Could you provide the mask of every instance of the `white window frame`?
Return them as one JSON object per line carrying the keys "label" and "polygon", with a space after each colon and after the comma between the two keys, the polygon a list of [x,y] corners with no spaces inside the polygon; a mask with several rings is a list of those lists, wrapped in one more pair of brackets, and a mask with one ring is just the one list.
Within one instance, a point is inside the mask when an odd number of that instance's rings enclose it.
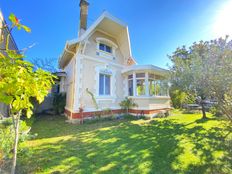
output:
{"label": "white window frame", "polygon": [[[162,84],[164,80],[162,79],[155,78],[158,76],[156,74],[150,73],[148,74],[153,74],[154,76],[154,78],[152,78],[148,77],[148,81],[151,80],[155,82],[154,86],[155,84],[154,88],[155,92],[155,95],[150,95],[150,84],[149,87],[149,96],[150,96],[153,97],[151,96],[160,97],[168,97],[169,95],[169,91],[168,87],[165,95],[162,95],[162,89],[163,91],[162,86]],[[157,85],[158,81],[161,87],[161,95],[159,95],[156,93]]]}
{"label": "white window frame", "polygon": [[[111,96],[111,87],[112,89],[111,85],[111,81],[112,75],[100,72],[99,75],[99,83],[98,81],[99,85],[99,96]],[[110,82],[110,85],[109,94],[106,94],[106,77],[107,75],[110,79],[109,78]],[[100,75],[103,75],[103,94],[100,94],[100,85],[101,87],[100,80]]]}
{"label": "white window frame", "polygon": [[[96,46],[97,54],[98,55],[105,58],[110,59],[114,59],[116,55],[115,52],[116,54],[116,49],[118,48],[117,44],[116,44],[112,41],[108,39],[100,37],[98,37],[97,39],[96,37],[96,42],[97,42]],[[100,44],[103,44],[108,46],[111,47],[111,53],[110,53],[106,51],[100,50]]]}
{"label": "white window frame", "polygon": [[[99,48],[97,48],[101,51],[105,52],[109,54],[112,54],[113,50],[112,46],[109,45],[101,42],[99,44]],[[106,48],[109,47],[110,51],[109,53]],[[101,46],[101,44],[104,48],[102,51]]]}
{"label": "white window frame", "polygon": [[[134,96],[134,81],[133,74],[129,74],[127,77],[127,90],[128,96],[131,96],[129,97]],[[129,82],[132,81],[132,95],[130,95],[129,88]],[[132,76],[130,79],[129,76]]]}
{"label": "white window frame", "polygon": [[[112,100],[114,102],[116,99],[116,77],[115,70],[111,69],[108,65],[100,65],[95,67],[95,84],[94,88],[96,96],[96,98],[97,102],[101,100]],[[110,83],[111,87],[110,92],[111,95],[99,95],[99,82],[100,78],[99,80],[100,73],[107,73],[105,74],[111,75],[111,85]]]}
{"label": "white window frame", "polygon": [[[134,95],[139,97],[144,96],[146,96],[146,72],[136,72],[135,75],[135,85],[136,83],[135,87],[135,91],[136,93]],[[142,95],[138,95],[137,90],[137,80],[144,80],[144,86],[145,90],[144,88],[144,94]],[[136,77],[137,74],[141,74],[139,73],[144,74],[144,77]]]}

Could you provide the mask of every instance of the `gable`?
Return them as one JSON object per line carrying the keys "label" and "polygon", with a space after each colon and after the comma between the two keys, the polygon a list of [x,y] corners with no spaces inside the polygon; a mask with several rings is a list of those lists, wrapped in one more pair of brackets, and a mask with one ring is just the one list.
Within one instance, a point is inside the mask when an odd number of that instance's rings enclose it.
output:
{"label": "gable", "polygon": [[[85,55],[98,58],[99,59],[103,59],[104,61],[104,58],[112,61],[115,63],[123,65],[125,61],[124,60],[122,53],[120,49],[120,45],[118,43],[116,39],[100,31],[95,31],[88,39],[84,53]],[[110,54],[102,52],[104,51],[99,50],[99,44],[104,44],[108,46],[112,49],[112,53]]]}
{"label": "gable", "polygon": [[[88,40],[96,31],[100,31],[102,33],[108,33],[106,34],[112,38],[110,39],[115,40],[115,41],[119,46],[120,44],[120,53],[124,60],[122,61],[127,62],[128,62],[128,59],[132,59],[134,64],[136,64],[135,60],[132,57],[130,42],[129,32],[128,30],[128,26],[122,22],[118,19],[111,15],[107,12],[104,12],[87,30],[87,31],[80,36],[80,38],[69,41],[66,43],[66,47],[72,45],[74,45],[88,41]],[[61,54],[60,61],[58,62],[62,62],[62,59],[65,59],[64,53],[68,51],[66,50],[65,49],[62,55]],[[127,65],[126,63],[124,64]]]}

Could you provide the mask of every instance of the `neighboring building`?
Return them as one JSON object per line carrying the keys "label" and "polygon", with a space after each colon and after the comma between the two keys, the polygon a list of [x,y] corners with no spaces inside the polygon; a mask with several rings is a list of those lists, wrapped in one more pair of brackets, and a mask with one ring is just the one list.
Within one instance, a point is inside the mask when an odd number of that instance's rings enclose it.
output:
{"label": "neighboring building", "polygon": [[80,107],[84,109],[83,113],[84,117],[93,116],[96,111],[96,109],[91,97],[86,91],[86,89],[93,93],[100,108],[101,109],[111,109],[115,113],[120,113],[121,109],[119,103],[127,97],[133,98],[138,105],[138,107],[130,110],[130,113],[135,114],[143,114],[147,116],[153,116],[159,112],[170,109],[170,98],[168,92],[168,86],[165,80],[165,75],[167,74],[167,70],[151,65],[138,65],[132,56],[131,50],[129,33],[127,25],[107,12],[105,12],[87,29],[88,2],[85,0],[80,0],[80,21],[79,38],[67,42],[59,61],[60,68],[67,74],[62,83],[62,85],[67,94],[66,105],[66,114],[69,119],[80,119],[81,115],[79,111]]}
{"label": "neighboring building", "polygon": [[54,79],[55,84],[53,85],[51,90],[50,90],[48,95],[45,97],[44,101],[40,104],[36,104],[34,107],[34,113],[37,114],[45,114],[43,113],[50,114],[54,114],[54,106],[53,104],[55,95],[59,94],[63,94],[63,96],[65,92],[64,89],[64,82],[66,75],[66,73],[64,72],[56,72],[52,74],[58,78]]}
{"label": "neighboring building", "polygon": [[[18,50],[17,46],[12,36],[9,31],[9,27],[8,29],[5,19],[4,21],[4,17],[0,9],[0,52],[4,54],[5,54],[3,50],[4,49],[6,48],[6,39],[8,34],[10,34],[9,37],[9,49],[12,50]],[[0,104],[0,117],[1,115],[4,116],[8,116],[8,108],[5,104],[1,103]]]}

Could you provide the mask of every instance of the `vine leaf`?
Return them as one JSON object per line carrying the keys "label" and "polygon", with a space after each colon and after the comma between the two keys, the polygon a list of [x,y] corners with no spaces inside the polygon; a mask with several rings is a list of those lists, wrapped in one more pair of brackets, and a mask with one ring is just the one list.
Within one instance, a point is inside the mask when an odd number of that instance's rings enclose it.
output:
{"label": "vine leaf", "polygon": [[31,29],[28,27],[20,23],[20,21],[12,12],[9,17],[9,19],[12,23],[14,27],[15,25],[18,29],[19,31],[22,27],[26,32],[31,32]]}

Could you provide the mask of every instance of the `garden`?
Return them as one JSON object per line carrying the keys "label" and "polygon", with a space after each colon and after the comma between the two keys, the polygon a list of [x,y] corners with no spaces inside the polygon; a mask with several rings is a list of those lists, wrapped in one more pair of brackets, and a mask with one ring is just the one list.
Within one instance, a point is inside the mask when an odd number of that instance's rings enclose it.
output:
{"label": "garden", "polygon": [[[127,98],[119,104],[126,111],[124,116],[114,116],[104,119],[97,116],[95,120],[85,121],[83,125],[67,124],[65,116],[55,115],[42,115],[36,116],[33,112],[35,108],[34,100],[40,104],[48,94],[56,78],[52,73],[36,68],[33,64],[24,60],[24,52],[17,50],[11,50],[9,46],[10,32],[5,38],[5,46],[0,53],[0,101],[9,107],[9,118],[1,118],[0,123],[0,173],[35,173],[41,174],[50,173],[136,173],[171,173],[193,173],[211,173],[232,174],[232,136],[231,132],[232,108],[232,73],[231,69],[232,61],[232,41],[227,37],[210,41],[195,43],[189,48],[183,47],[178,49],[169,57],[172,63],[169,70],[170,90],[170,95],[174,109],[167,115],[157,115],[163,118],[146,119],[142,117],[135,117],[128,115],[129,108],[137,105]],[[8,18],[11,22],[10,33],[15,28],[31,32],[30,28],[22,24],[15,15],[11,14]],[[183,110],[185,104],[199,107],[202,112]],[[86,90],[92,98],[97,110],[99,109],[92,93]],[[59,102],[55,102],[56,108],[55,112],[60,112]],[[212,107],[207,108],[207,103],[215,103]],[[3,30],[9,26],[3,26]]]}
{"label": "garden", "polygon": [[213,173],[228,174],[232,172],[232,138],[230,133],[231,128],[226,120],[208,114],[209,119],[201,120],[201,113],[189,114],[184,114],[178,110],[173,110],[169,118],[156,118],[151,120],[137,119],[130,117],[118,120],[108,120],[91,123],[87,123],[79,126],[66,123],[64,117],[60,116],[41,116],[36,119],[32,126],[31,134],[36,136],[32,139],[23,142],[19,153],[18,168],[19,173],[38,173],[42,174],[55,173],[133,173],[171,173]]}

